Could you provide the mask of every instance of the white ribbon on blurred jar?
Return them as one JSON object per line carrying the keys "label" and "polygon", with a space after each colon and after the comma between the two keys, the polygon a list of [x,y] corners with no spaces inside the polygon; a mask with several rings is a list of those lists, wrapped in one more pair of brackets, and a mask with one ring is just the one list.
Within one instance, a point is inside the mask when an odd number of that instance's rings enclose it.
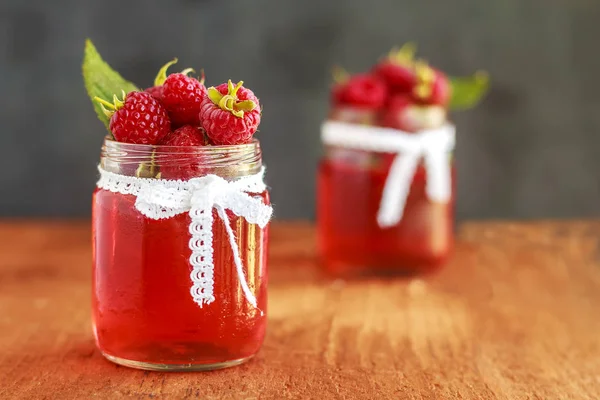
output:
{"label": "white ribbon on blurred jar", "polygon": [[378,225],[382,228],[390,227],[399,223],[402,218],[406,201],[414,175],[421,160],[423,158],[427,175],[426,184],[426,195],[430,200],[435,202],[446,203],[450,200],[452,191],[452,180],[449,156],[455,146],[455,127],[451,124],[446,124],[438,128],[425,130],[415,133],[404,132],[396,129],[331,121],[326,121],[322,127],[322,140],[324,144],[349,149],[397,154],[390,168],[385,184],[377,216]]}
{"label": "white ribbon on blurred jar", "polygon": [[107,171],[99,167],[100,178],[97,183],[98,187],[112,192],[136,196],[135,207],[142,214],[151,219],[158,220],[172,217],[176,215],[188,212],[191,219],[189,230],[191,237],[188,245],[192,252],[189,261],[192,267],[190,275],[193,284],[190,290],[193,300],[201,307],[214,301],[213,212],[213,207],[226,228],[239,280],[244,294],[249,303],[256,307],[256,298],[248,286],[244,273],[241,259],[235,237],[226,210],[232,211],[235,215],[245,218],[248,223],[255,224],[264,229],[272,216],[272,207],[264,203],[262,197],[252,196],[248,193],[262,193],[267,189],[263,179],[264,168],[257,174],[229,181],[212,174],[186,181],[142,178],[121,175]]}

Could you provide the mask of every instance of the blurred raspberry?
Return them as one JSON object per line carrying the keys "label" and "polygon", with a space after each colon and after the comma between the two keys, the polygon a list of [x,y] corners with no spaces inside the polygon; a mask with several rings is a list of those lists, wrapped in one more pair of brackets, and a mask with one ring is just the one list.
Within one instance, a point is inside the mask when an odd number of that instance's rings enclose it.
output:
{"label": "blurred raspberry", "polygon": [[414,56],[416,49],[413,43],[408,43],[398,50],[392,50],[386,58],[375,66],[373,70],[374,74],[381,78],[386,84],[389,91],[394,94],[405,93],[410,93],[415,85],[416,80],[414,68]]}
{"label": "blurred raspberry", "polygon": [[358,74],[350,77],[346,82],[337,83],[332,90],[332,99],[334,106],[344,105],[372,109],[379,109],[385,104],[387,96],[387,90],[384,82],[375,76],[368,74]]}

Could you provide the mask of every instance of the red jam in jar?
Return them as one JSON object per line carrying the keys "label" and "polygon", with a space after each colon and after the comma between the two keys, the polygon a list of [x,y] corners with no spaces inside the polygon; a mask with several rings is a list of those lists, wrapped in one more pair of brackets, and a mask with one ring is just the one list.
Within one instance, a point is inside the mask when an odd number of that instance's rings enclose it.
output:
{"label": "red jam in jar", "polygon": [[454,219],[454,167],[452,164],[452,187],[450,199],[446,202],[434,202],[426,194],[427,174],[424,162],[419,163],[412,178],[406,199],[401,220],[393,226],[380,227],[377,216],[392,161],[401,155],[326,146],[326,153],[320,163],[318,174],[317,218],[318,222],[318,242],[322,263],[327,273],[334,276],[345,276],[379,274],[413,274],[431,270],[444,263],[449,257],[453,243]]}
{"label": "red jam in jar", "polygon": [[[160,370],[196,370],[213,369],[236,365],[254,356],[262,345],[266,327],[268,226],[262,228],[229,210],[225,211],[239,251],[244,278],[256,301],[256,306],[252,305],[244,294],[234,260],[234,254],[225,223],[213,208],[212,243],[214,267],[214,301],[200,306],[192,297],[190,233],[191,213],[183,212],[168,218],[152,219],[141,213],[136,206],[136,196],[99,187],[93,195],[93,319],[97,346],[108,359],[121,364],[138,368]],[[197,170],[198,176],[209,173],[231,180],[258,172],[261,168],[261,154],[258,141],[247,145],[212,147],[208,150],[196,149],[197,155],[191,155],[188,147],[184,155],[195,160],[190,165]],[[135,176],[141,170],[134,166],[153,160],[153,173],[166,166],[167,161],[162,161],[160,145],[149,152],[148,146],[124,144],[105,140],[100,168],[126,176]],[[269,206],[268,191],[249,194]],[[179,155],[177,161],[179,170],[185,163]]]}

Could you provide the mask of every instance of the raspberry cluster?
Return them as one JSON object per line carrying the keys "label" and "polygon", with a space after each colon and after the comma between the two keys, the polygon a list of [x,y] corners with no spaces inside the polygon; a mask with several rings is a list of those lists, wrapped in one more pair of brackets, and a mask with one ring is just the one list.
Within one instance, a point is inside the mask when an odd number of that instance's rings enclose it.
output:
{"label": "raspberry cluster", "polygon": [[415,59],[415,46],[410,43],[397,50],[393,50],[367,73],[350,75],[337,68],[334,72],[335,83],[331,92],[332,109],[330,118],[347,122],[389,127],[411,132],[437,127],[445,123],[452,90],[449,80],[443,72],[429,66],[426,61]]}
{"label": "raspberry cluster", "polygon": [[165,64],[159,71],[153,86],[141,91],[123,92],[121,100],[115,93],[111,102],[99,97],[95,98],[110,121],[109,126],[115,140],[123,143],[175,146],[237,145],[249,142],[258,128],[261,117],[261,107],[258,99],[250,89],[244,87],[241,81],[236,85],[229,81],[215,87],[206,88],[203,71],[199,80],[188,75],[195,70],[188,68],[179,73],[167,74],[169,67],[176,63],[177,58]]}

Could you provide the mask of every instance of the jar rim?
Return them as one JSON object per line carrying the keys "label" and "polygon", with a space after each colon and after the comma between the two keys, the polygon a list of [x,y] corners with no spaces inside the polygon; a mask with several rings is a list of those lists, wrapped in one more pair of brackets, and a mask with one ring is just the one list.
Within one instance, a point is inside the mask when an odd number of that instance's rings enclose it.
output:
{"label": "jar rim", "polygon": [[210,173],[225,177],[237,177],[257,173],[262,165],[262,153],[259,140],[254,137],[250,142],[237,145],[201,146],[178,146],[137,144],[118,142],[106,135],[102,148],[100,162],[101,167],[111,172],[134,176],[153,177],[159,176],[164,177],[165,174],[157,175],[157,171],[165,169],[184,169],[192,171],[195,176],[205,175]]}
{"label": "jar rim", "polygon": [[188,146],[180,146],[162,145],[138,144],[122,142],[117,141],[107,135],[104,139],[104,145],[117,146],[125,150],[138,150],[146,152],[154,150],[169,149],[171,154],[176,149],[182,149],[184,153],[189,152],[189,150],[200,151],[219,152],[240,151],[245,149],[250,150],[255,148],[260,143],[258,139],[254,138],[249,142],[241,144],[227,145]]}

